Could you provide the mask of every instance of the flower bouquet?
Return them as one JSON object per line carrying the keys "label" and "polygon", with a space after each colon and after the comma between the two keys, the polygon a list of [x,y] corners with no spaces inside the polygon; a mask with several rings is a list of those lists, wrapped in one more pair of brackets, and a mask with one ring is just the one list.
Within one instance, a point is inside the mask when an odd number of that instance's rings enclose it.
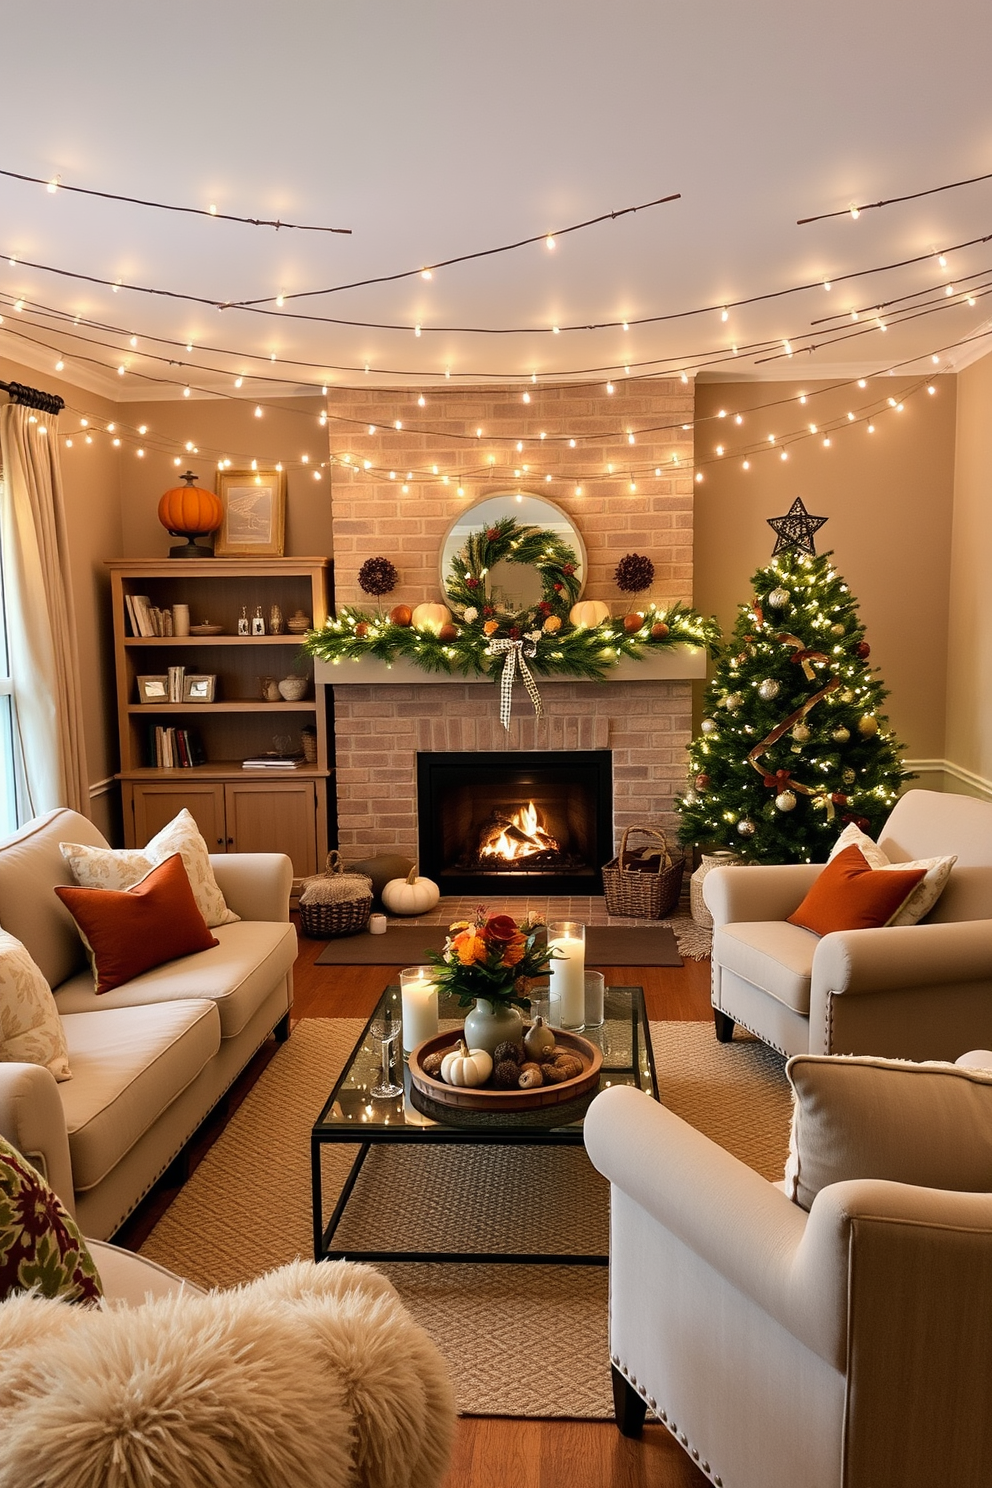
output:
{"label": "flower bouquet", "polygon": [[451,923],[443,950],[428,952],[428,958],[437,969],[434,980],[439,990],[456,996],[463,1007],[481,999],[495,1007],[517,1007],[529,1011],[528,985],[531,980],[547,975],[556,952],[548,947],[544,919],[531,911],[520,923],[507,914],[489,914],[480,906],[473,920]]}

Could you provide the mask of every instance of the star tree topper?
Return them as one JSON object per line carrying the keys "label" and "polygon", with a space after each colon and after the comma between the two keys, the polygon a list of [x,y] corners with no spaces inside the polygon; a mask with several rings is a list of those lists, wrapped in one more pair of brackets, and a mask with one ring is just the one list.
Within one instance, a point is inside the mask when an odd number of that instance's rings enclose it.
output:
{"label": "star tree topper", "polygon": [[794,546],[800,551],[815,557],[815,533],[829,520],[825,517],[811,515],[806,510],[801,498],[797,497],[793,503],[788,513],[780,517],[766,519],[777,535],[772,557]]}

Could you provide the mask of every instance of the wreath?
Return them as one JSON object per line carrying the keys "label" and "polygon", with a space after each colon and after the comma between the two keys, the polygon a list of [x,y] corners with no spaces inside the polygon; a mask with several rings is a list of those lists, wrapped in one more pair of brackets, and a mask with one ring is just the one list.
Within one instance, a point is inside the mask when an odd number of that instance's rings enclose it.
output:
{"label": "wreath", "polygon": [[[454,559],[445,583],[448,600],[457,612],[475,611],[524,631],[542,624],[552,614],[563,620],[579,595],[580,585],[577,573],[579,560],[575,552],[554,532],[520,524],[511,518],[503,518],[488,528],[472,533]],[[538,605],[512,614],[494,602],[486,579],[502,560],[537,569],[542,578],[542,597]]]}

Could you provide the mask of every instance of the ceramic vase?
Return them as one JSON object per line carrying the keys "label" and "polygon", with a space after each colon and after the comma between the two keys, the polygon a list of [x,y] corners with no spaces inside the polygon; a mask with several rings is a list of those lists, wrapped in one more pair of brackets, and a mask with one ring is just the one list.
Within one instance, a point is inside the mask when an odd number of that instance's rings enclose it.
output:
{"label": "ceramic vase", "polygon": [[475,1006],[466,1018],[464,1028],[465,1041],[468,1047],[483,1049],[492,1055],[499,1044],[505,1041],[521,1043],[523,1034],[523,1022],[520,1012],[516,1007],[499,1003],[495,1004],[486,999],[477,998]]}

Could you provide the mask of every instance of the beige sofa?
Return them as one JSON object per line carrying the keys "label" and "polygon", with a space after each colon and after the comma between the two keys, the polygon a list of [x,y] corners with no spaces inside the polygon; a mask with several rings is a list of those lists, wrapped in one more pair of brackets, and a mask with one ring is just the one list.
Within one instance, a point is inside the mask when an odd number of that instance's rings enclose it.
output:
{"label": "beige sofa", "polygon": [[218,884],[239,922],[214,928],[218,946],[161,966],[98,998],[75,923],[52,890],[73,881],[57,845],[66,840],[106,848],[106,841],[86,817],[58,809],[31,822],[0,846],[0,926],[23,942],[51,985],[66,1033],[73,1079],[57,1084],[48,1069],[30,1064],[0,1063],[0,1131],[44,1173],[90,1237],[109,1238],[173,1160],[206,1115],[268,1036],[287,1037],[297,940],[288,912],[293,867],[282,854],[226,854],[210,858]]}

